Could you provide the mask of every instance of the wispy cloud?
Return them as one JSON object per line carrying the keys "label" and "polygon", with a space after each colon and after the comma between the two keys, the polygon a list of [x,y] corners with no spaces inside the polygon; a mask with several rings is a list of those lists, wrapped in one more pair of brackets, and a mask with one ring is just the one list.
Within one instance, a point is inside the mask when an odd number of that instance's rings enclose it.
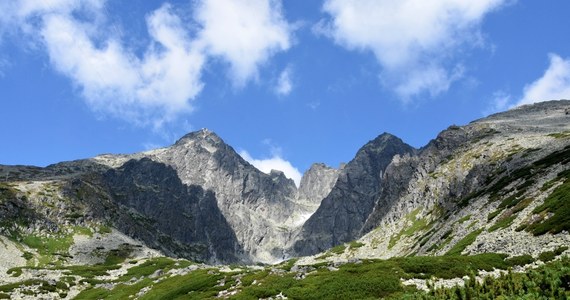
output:
{"label": "wispy cloud", "polygon": [[0,78],[4,77],[5,75],[6,70],[11,66],[8,60],[7,59],[0,56]]}
{"label": "wispy cloud", "polygon": [[158,9],[150,13],[146,18],[149,40],[145,50],[139,53],[118,34],[113,34],[115,26],[107,19],[106,0],[57,0],[43,1],[24,0],[16,2],[1,3],[0,8],[4,8],[0,23],[3,28],[10,28],[36,40],[48,54],[52,66],[71,80],[91,108],[96,112],[124,119],[139,125],[149,125],[158,130],[166,123],[193,109],[192,103],[201,92],[204,86],[201,75],[210,58],[219,57],[229,62],[231,79],[237,85],[242,85],[257,75],[259,66],[267,61],[274,53],[289,49],[291,32],[288,24],[282,15],[280,1],[270,0],[241,1],[219,0],[203,0],[196,3],[194,17],[199,26],[194,28],[183,22],[171,4],[164,4]]}
{"label": "wispy cloud", "polygon": [[322,10],[331,17],[324,19],[315,26],[314,32],[328,36],[338,44],[348,49],[372,52],[383,69],[381,79],[385,86],[392,87],[398,96],[406,101],[412,97],[426,92],[432,96],[447,91],[450,85],[463,75],[463,67],[452,59],[457,49],[465,45],[476,45],[482,42],[479,25],[487,14],[505,4],[507,0],[457,1],[453,0],[407,0],[401,1],[379,0],[346,1],[341,0],[326,0]]}
{"label": "wispy cloud", "polygon": [[293,85],[291,77],[291,69],[292,68],[288,67],[281,72],[276,85],[275,90],[276,94],[282,96],[286,96],[290,94],[293,89]]}
{"label": "wispy cloud", "polygon": [[506,92],[504,91],[496,91],[492,96],[489,106],[483,111],[483,115],[486,116],[494,113],[503,111],[507,110],[511,105],[512,107],[512,96]]}

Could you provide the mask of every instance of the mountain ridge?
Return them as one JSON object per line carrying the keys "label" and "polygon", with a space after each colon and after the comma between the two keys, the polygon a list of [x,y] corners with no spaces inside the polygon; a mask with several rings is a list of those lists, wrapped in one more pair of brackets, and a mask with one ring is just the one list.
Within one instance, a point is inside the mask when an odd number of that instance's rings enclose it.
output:
{"label": "mountain ridge", "polygon": [[[451,126],[421,148],[415,149],[389,133],[383,133],[368,142],[358,150],[353,160],[338,169],[317,163],[306,171],[299,187],[280,172],[263,173],[246,161],[214,132],[204,129],[187,134],[168,147],[133,154],[102,155],[89,159],[58,163],[43,168],[27,166],[0,166],[0,176],[13,191],[1,205],[7,220],[12,220],[18,210],[30,219],[16,226],[6,225],[2,232],[59,233],[73,224],[97,230],[100,226],[110,226],[168,255],[213,263],[273,263],[301,255],[315,255],[335,246],[356,240],[367,241],[354,255],[387,257],[404,253],[438,253],[452,246],[468,233],[466,228],[451,228],[446,220],[462,214],[466,217],[465,209],[474,209],[468,200],[471,194],[481,193],[472,198],[483,212],[512,196],[512,192],[500,190],[498,196],[488,191],[498,182],[509,179],[507,175],[554,153],[560,153],[568,143],[570,100],[540,103],[489,116],[462,126]],[[556,162],[543,168],[539,175],[555,180],[555,173],[568,168],[566,163]],[[428,249],[439,242],[436,238],[446,229],[458,234],[441,249]],[[182,233],[164,218],[183,225],[191,219],[193,236]],[[479,215],[477,228],[487,229],[496,221]],[[416,232],[396,230],[414,225],[417,220],[427,224]],[[516,223],[524,222],[522,215],[532,217],[532,212],[526,209],[517,213]],[[117,212],[110,217],[103,213],[103,203]],[[545,191],[532,197],[537,199],[535,207],[547,196]],[[534,186],[544,179],[527,176]],[[141,177],[130,168],[155,179],[150,181]],[[53,214],[42,202],[59,208]],[[184,210],[179,199],[193,203]],[[89,196],[81,195],[81,188],[90,190]],[[532,196],[529,189],[517,197]],[[78,212],[82,215],[73,218],[65,217]],[[213,220],[217,220],[215,228],[208,228]],[[173,193],[171,189],[178,186],[178,192]],[[487,203],[492,196],[499,199]],[[519,233],[513,233],[510,238],[515,239]]]}

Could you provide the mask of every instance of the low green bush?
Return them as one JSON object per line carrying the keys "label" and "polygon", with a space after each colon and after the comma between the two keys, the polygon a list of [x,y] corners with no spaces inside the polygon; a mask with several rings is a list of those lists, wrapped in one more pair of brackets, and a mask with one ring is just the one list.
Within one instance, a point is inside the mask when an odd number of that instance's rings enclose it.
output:
{"label": "low green bush", "polygon": [[445,255],[461,255],[461,254],[465,248],[466,248],[474,242],[478,236],[483,230],[484,229],[480,229],[472,232],[468,234],[462,239],[455,244]]}

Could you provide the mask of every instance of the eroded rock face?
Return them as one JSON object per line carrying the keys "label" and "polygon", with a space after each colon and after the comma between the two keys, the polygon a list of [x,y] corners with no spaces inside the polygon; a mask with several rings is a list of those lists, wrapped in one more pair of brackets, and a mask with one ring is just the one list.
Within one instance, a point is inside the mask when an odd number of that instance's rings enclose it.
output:
{"label": "eroded rock face", "polygon": [[301,180],[297,198],[300,200],[305,200],[307,204],[316,205],[320,205],[320,201],[329,194],[338,177],[340,170],[328,166],[322,163],[315,163],[306,171]]}
{"label": "eroded rock face", "polygon": [[305,223],[294,245],[294,252],[301,255],[313,254],[322,251],[340,243],[347,242],[358,238],[363,225],[374,207],[375,200],[383,182],[383,175],[387,167],[396,155],[414,154],[415,150],[395,136],[385,133],[368,143],[358,151],[355,158],[347,164],[345,168],[341,171],[335,184],[328,196],[323,200],[320,207]]}
{"label": "eroded rock face", "polygon": [[[124,214],[115,224],[118,229],[142,240],[156,248],[160,249],[171,255],[181,255],[201,261],[219,262],[236,261],[243,259],[243,251],[240,247],[234,232],[218,208],[215,194],[196,185],[186,185],[182,183],[173,169],[163,164],[155,162],[147,158],[129,161],[119,168],[108,171],[104,176],[104,181],[114,202],[128,209],[131,213]],[[132,221],[140,217],[139,222]]]}
{"label": "eroded rock face", "polygon": [[282,255],[280,251],[286,241],[286,237],[282,233],[284,224],[289,217],[297,213],[298,208],[295,204],[297,190],[293,181],[287,178],[280,172],[274,172],[267,174],[261,172],[248,163],[211,131],[203,130],[189,134],[182,138],[173,146],[159,153],[149,156],[154,160],[164,163],[175,169],[181,181],[187,185],[195,185],[212,192],[216,199],[218,207],[234,231],[241,247],[254,260],[268,263],[280,260]]}

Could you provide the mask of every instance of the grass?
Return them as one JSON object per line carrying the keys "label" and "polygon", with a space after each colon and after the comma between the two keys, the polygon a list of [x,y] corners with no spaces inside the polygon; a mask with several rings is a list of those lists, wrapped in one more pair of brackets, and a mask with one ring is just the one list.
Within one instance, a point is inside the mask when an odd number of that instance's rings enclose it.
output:
{"label": "grass", "polygon": [[538,259],[544,262],[548,262],[553,260],[556,256],[561,255],[562,253],[568,249],[568,247],[564,246],[558,248],[553,251],[546,251],[539,254]]}
{"label": "grass", "polygon": [[246,285],[244,281],[244,287],[241,292],[229,299],[256,299],[273,297],[281,293],[290,299],[377,299],[387,297],[399,298],[409,293],[413,293],[415,289],[402,286],[400,279],[437,277],[442,278],[449,278],[462,277],[478,270],[486,270],[490,271],[494,268],[506,269],[514,264],[505,261],[505,255],[497,254],[484,254],[473,256],[433,257],[424,257],[420,256],[396,258],[385,260],[365,260],[359,264],[347,264],[340,266],[338,271],[329,271],[325,266],[318,268],[316,272],[308,274],[305,279],[295,280],[292,274],[288,273],[283,275],[270,274],[266,271],[259,272],[264,276],[257,276],[256,279],[259,285]]}
{"label": "grass", "polygon": [[62,270],[67,270],[69,275],[79,276],[83,278],[91,279],[98,276],[104,276],[109,275],[108,271],[121,268],[117,265],[77,265],[75,266],[71,266],[60,268]]}
{"label": "grass", "polygon": [[29,247],[36,249],[40,255],[38,259],[38,266],[45,266],[51,264],[61,265],[63,263],[60,256],[67,256],[69,249],[73,242],[73,235],[63,234],[54,237],[50,237],[35,235],[24,235],[21,242]]}
{"label": "grass", "polygon": [[93,233],[91,229],[87,227],[79,226],[74,226],[73,228],[73,232],[76,234],[82,235],[90,237],[94,236],[93,235]]}
{"label": "grass", "polygon": [[521,201],[516,205],[512,208],[512,214],[515,214],[523,210],[531,204],[529,203],[532,203],[534,199],[532,198],[527,198]]}
{"label": "grass", "polygon": [[215,297],[219,291],[228,288],[231,281],[227,281],[224,285],[221,286],[217,283],[226,276],[225,275],[207,270],[198,270],[183,276],[177,276],[171,277],[153,285],[152,289],[147,293],[138,299],[144,300],[147,299],[164,299],[164,300],[181,298],[188,299],[203,299]]}
{"label": "grass", "polygon": [[[570,146],[567,146],[563,149],[552,153],[540,159],[525,167],[511,171],[510,173],[500,178],[491,186],[483,190],[484,191],[490,194],[490,201],[495,201],[501,198],[499,197],[507,192],[503,190],[515,181],[522,180],[522,183],[517,188],[522,194],[531,185],[535,182],[530,178],[539,175],[545,171],[549,167],[558,164],[565,164],[570,162]],[[490,179],[492,183],[493,175]]]}
{"label": "grass", "polygon": [[111,227],[104,225],[102,225],[98,228],[99,232],[99,233],[103,234],[107,234],[112,232],[112,231]]}
{"label": "grass", "polygon": [[[269,269],[238,271],[231,273],[222,273],[215,269],[199,269],[184,275],[160,276],[157,280],[147,277],[158,269],[166,271],[170,268],[187,266],[183,263],[166,258],[158,258],[149,260],[128,270],[129,275],[115,282],[113,288],[89,288],[81,292],[75,299],[131,299],[144,288],[149,290],[137,299],[215,299],[220,291],[226,290],[235,285],[238,277],[242,283],[236,294],[226,297],[239,300],[275,297],[281,293],[289,299],[355,299],[404,298],[419,292],[415,288],[403,286],[400,279],[457,278],[472,274],[480,270],[507,269],[515,265],[528,264],[529,257],[517,257],[505,260],[506,255],[489,253],[471,256],[448,256],[444,257],[422,256],[393,258],[385,260],[364,260],[359,263],[350,263],[339,266],[337,271],[330,271],[325,264],[311,266],[315,269],[302,279],[295,279],[296,272],[272,273]],[[15,288],[23,284],[27,286],[40,286],[40,291],[56,291],[64,296],[69,288],[69,283],[65,280],[52,285],[39,281],[29,281],[0,287],[0,292],[9,293]],[[136,276],[138,281],[130,283],[122,282]],[[86,281],[93,284],[101,281]],[[100,264],[100,268],[109,267]]]}
{"label": "grass", "polygon": [[364,246],[365,244],[360,242],[354,241],[353,241],[349,243],[350,249],[356,249]]}
{"label": "grass", "polygon": [[341,255],[340,254],[344,253],[346,246],[343,244],[342,244],[334,247],[329,250],[332,253]]}
{"label": "grass", "polygon": [[493,220],[494,218],[502,212],[502,210],[497,210],[495,211],[494,211],[488,214],[487,219],[489,221]]}
{"label": "grass", "polygon": [[570,172],[561,172],[558,177],[564,176],[565,178],[563,183],[554,189],[554,191],[545,199],[544,203],[533,210],[533,213],[537,214],[542,213],[552,213],[553,215],[547,219],[528,225],[526,229],[536,235],[541,235],[547,233],[555,234],[565,230],[570,232]]}
{"label": "grass", "polygon": [[562,132],[548,134],[548,136],[558,139],[570,138],[570,131],[564,131]]}
{"label": "grass", "polygon": [[406,222],[407,224],[411,223],[411,225],[403,228],[398,234],[392,236],[389,241],[388,249],[390,249],[404,236],[408,237],[413,235],[417,232],[426,229],[429,225],[425,218],[417,218],[417,214],[420,212],[421,208],[417,208],[405,216]]}
{"label": "grass", "polygon": [[534,262],[535,261],[533,257],[530,255],[519,255],[521,256],[516,256],[506,259],[507,262],[512,265],[518,265],[523,266]]}
{"label": "grass", "polygon": [[162,270],[165,272],[172,269],[177,268],[183,268],[189,266],[191,263],[188,261],[176,261],[169,258],[163,257],[150,259],[146,261],[140,265],[130,268],[125,275],[121,276],[118,281],[127,281],[134,277],[135,278],[139,278],[143,276],[148,276],[152,274],[158,270]]}
{"label": "grass", "polygon": [[516,218],[516,215],[512,215],[507,217],[502,218],[499,220],[492,226],[487,230],[490,232],[491,232],[495,231],[499,229],[503,229],[509,227],[513,222]]}
{"label": "grass", "polygon": [[407,296],[406,299],[438,300],[441,299],[567,299],[570,294],[569,280],[570,276],[570,261],[567,257],[557,261],[548,263],[536,269],[523,273],[517,273],[510,271],[497,277],[488,276],[482,281],[477,280],[472,274],[465,281],[464,286],[459,286],[435,289],[431,284],[429,293],[417,292]]}
{"label": "grass", "polygon": [[84,290],[75,297],[74,299],[80,300],[97,299],[116,300],[127,299],[137,294],[144,287],[152,285],[152,280],[147,278],[133,284],[129,285],[125,284],[118,284],[111,290],[103,288],[96,288]]}
{"label": "grass", "polygon": [[11,292],[15,289],[23,286],[26,287],[40,285],[46,282],[46,281],[41,280],[37,279],[32,279],[21,282],[13,283],[10,284],[0,285],[0,292]]}
{"label": "grass", "polygon": [[473,216],[470,214],[468,214],[457,221],[458,224],[461,224],[468,221]]}
{"label": "grass", "polygon": [[[101,288],[89,288],[81,292],[75,299],[125,299],[134,295],[147,286],[154,285],[152,280],[148,276],[154,274],[157,270],[161,270],[165,273],[174,268],[183,268],[189,266],[191,263],[187,261],[176,261],[172,259],[164,257],[150,259],[139,265],[129,268],[126,274],[113,281],[116,285],[112,290]],[[70,275],[75,275],[85,278],[84,282],[94,285],[102,282],[93,278],[100,276],[108,275],[108,271],[112,269],[118,269],[119,265],[106,265],[102,264],[91,266],[76,266],[65,268],[70,271]],[[134,278],[143,279],[133,284],[126,284],[126,282]]]}
{"label": "grass", "polygon": [[286,271],[290,271],[291,269],[295,264],[298,260],[300,258],[293,258],[291,259],[290,259],[281,263],[279,266],[282,269]]}
{"label": "grass", "polygon": [[479,229],[472,232],[468,234],[462,239],[455,244],[445,255],[448,256],[462,255],[461,254],[465,248],[466,248],[474,242],[479,234],[483,231],[483,229]]}

